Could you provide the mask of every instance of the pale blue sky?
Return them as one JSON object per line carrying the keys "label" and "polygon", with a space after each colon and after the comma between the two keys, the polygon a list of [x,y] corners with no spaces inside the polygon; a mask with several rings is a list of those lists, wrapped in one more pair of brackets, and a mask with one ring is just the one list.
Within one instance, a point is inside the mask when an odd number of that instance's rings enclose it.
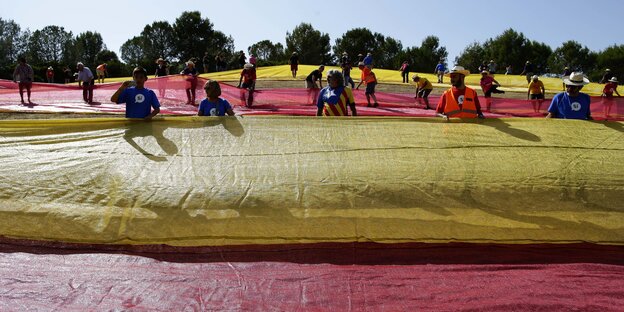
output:
{"label": "pale blue sky", "polygon": [[96,2],[72,1],[22,0],[2,5],[0,17],[14,20],[24,29],[37,30],[49,25],[61,26],[75,34],[87,31],[96,31],[101,34],[107,47],[119,54],[119,47],[127,40],[140,33],[144,26],[155,21],[165,20],[171,23],[184,11],[199,11],[214,24],[214,28],[234,37],[236,50],[246,50],[252,44],[265,39],[285,44],[286,31],[291,31],[302,22],[310,23],[315,29],[330,35],[332,44],[348,30],[359,27],[364,27],[401,41],[404,47],[418,46],[426,36],[434,35],[440,38],[440,42],[449,52],[449,64],[469,44],[475,41],[483,42],[502,33],[508,27],[523,33],[527,38],[548,44],[554,49],[567,40],[575,40],[596,52],[614,44],[624,44],[622,33],[624,29],[624,0],[598,0],[592,1],[570,0],[497,0],[440,0],[422,1],[394,0],[326,1],[275,0],[253,1],[249,0],[207,1],[178,0],[124,1],[114,0],[102,1],[95,10]]}

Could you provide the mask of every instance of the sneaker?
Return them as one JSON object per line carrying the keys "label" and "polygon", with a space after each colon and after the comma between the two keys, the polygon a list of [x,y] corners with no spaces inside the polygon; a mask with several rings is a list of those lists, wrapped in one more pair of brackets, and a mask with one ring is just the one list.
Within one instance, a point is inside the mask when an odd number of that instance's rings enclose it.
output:
{"label": "sneaker", "polygon": [[374,103],[373,107],[375,107],[375,108],[379,106],[378,103]]}

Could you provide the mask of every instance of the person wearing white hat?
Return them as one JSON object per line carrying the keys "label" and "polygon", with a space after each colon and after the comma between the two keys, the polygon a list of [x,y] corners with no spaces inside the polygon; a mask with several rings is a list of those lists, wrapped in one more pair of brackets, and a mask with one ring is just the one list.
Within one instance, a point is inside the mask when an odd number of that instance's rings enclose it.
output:
{"label": "person wearing white hat", "polygon": [[607,68],[604,73],[599,83],[603,84],[608,82],[614,75],[613,74],[609,68]]}
{"label": "person wearing white hat", "polygon": [[[237,87],[243,89],[240,94],[241,101],[245,104],[246,107],[251,107],[253,103],[253,95],[255,90],[256,80],[257,79],[255,66],[250,63],[246,63],[243,67],[243,69],[240,74],[239,83]],[[245,94],[245,89],[248,94]]]}
{"label": "person wearing white hat", "polygon": [[527,100],[531,100],[531,103],[535,112],[538,113],[540,110],[545,97],[545,88],[543,83],[537,75],[533,75],[531,83],[529,83],[527,94]]}
{"label": "person wearing white hat", "polygon": [[192,105],[196,105],[195,101],[196,97],[196,89],[198,80],[197,77],[199,73],[193,61],[190,60],[186,62],[186,67],[179,73],[186,76],[186,85],[187,103],[185,104]]}
{"label": "person wearing white hat", "polygon": [[578,119],[591,120],[590,106],[591,102],[589,95],[580,92],[584,85],[589,84],[589,80],[580,72],[572,72],[569,77],[563,79],[566,86],[566,91],[558,94],[554,96],[548,110],[548,114],[546,118]]}
{"label": "person wearing white hat", "polygon": [[622,97],[617,90],[618,82],[617,77],[612,77],[608,82],[603,89],[602,96],[603,99],[602,102],[604,108],[605,118],[609,118],[611,108],[614,102],[613,99],[614,92],[618,97]]}
{"label": "person wearing white hat", "polygon": [[54,81],[54,71],[53,67],[49,66],[46,71],[46,76],[48,84],[49,83],[53,83]]}
{"label": "person wearing white hat", "polygon": [[446,119],[453,117],[462,118],[484,118],[480,105],[476,91],[466,86],[464,81],[465,77],[471,73],[462,66],[454,66],[446,76],[450,77],[452,87],[446,91],[444,93],[440,98],[436,111],[438,115]]}

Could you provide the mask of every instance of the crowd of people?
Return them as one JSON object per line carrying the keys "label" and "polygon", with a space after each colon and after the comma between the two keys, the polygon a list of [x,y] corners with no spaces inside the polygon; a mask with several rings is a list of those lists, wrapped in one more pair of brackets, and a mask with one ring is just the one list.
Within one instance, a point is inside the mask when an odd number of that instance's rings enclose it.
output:
{"label": "crowd of people", "polygon": [[[367,106],[375,108],[379,106],[375,93],[378,80],[374,72],[374,63],[372,53],[359,54],[356,63],[361,73],[360,80],[356,86],[351,76],[352,62],[347,52],[343,52],[340,61],[340,70],[330,70],[327,74],[327,85],[323,87],[323,64],[305,77],[305,85],[308,92],[309,102],[317,106],[317,116],[348,116],[350,108],[352,116],[357,115],[352,90],[358,90],[364,83]],[[451,87],[442,94],[435,108],[438,115],[447,118],[455,117],[464,118],[484,118],[483,111],[490,112],[493,94],[502,94],[501,85],[493,76],[498,67],[494,60],[480,65],[478,69],[481,73],[480,86],[484,96],[485,106],[483,110],[476,91],[465,85],[465,78],[471,72],[458,64],[448,71],[442,58],[433,71],[439,84],[443,83],[445,77],[449,77]],[[158,96],[152,91],[144,87],[147,76],[146,70],[138,66],[133,72],[133,82],[124,82],[110,100],[116,103],[126,103],[127,107],[126,114],[127,118],[145,118],[149,119],[158,114],[160,105],[158,98],[166,97],[166,86],[163,79],[158,82]],[[580,90],[590,81],[580,72],[573,72],[566,67],[562,76],[564,91],[554,96],[547,110],[546,118],[591,119],[590,106],[591,98]],[[256,83],[257,57],[252,53],[248,59],[242,50],[237,58],[241,69],[240,78],[237,86],[241,91],[241,101],[248,107],[252,106]],[[221,90],[217,81],[210,80],[203,86],[207,97],[199,103],[198,116],[220,116],[233,114],[232,106],[224,99],[220,98]],[[107,63],[100,64],[96,69],[96,75],[79,61],[76,66],[77,72],[73,75],[83,91],[83,101],[92,105],[95,80],[102,84],[107,74]],[[531,104],[535,113],[540,113],[546,92],[544,84],[534,72],[532,63],[527,61],[520,75],[526,75],[527,83],[527,99]],[[22,56],[14,72],[14,81],[19,84],[19,92],[22,103],[31,103],[31,89],[34,76],[32,68]],[[179,74],[184,77],[186,85],[187,104],[197,106],[196,93],[199,72],[195,65],[196,58],[185,62],[185,67]],[[411,80],[416,86],[415,98],[427,109],[432,109],[428,98],[434,87],[427,78],[415,74]],[[611,101],[615,95],[621,97],[617,90],[618,80],[610,69],[606,69],[600,82],[605,84],[602,95],[604,101]],[[158,58],[155,78],[170,75],[170,68],[164,59]],[[299,65],[299,57],[297,52],[293,52],[289,60],[292,77],[296,79]],[[404,61],[399,68],[403,83],[409,83],[410,61]],[[217,72],[225,69],[223,53],[215,55],[215,64]],[[54,82],[54,69],[50,66],[46,71],[47,82]],[[67,66],[63,70],[66,83],[70,82],[71,69]],[[203,59],[204,71],[208,71],[209,56],[207,52]],[[605,105],[605,115],[609,116],[610,105]],[[511,70],[508,65],[506,74]],[[27,100],[23,99],[26,92]]]}

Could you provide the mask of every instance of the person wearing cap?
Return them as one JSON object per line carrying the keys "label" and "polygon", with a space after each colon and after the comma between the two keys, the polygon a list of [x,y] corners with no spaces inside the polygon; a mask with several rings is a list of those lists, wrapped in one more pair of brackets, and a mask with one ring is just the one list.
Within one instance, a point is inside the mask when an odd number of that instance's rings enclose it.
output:
{"label": "person wearing cap", "polygon": [[403,83],[409,83],[409,63],[407,60],[403,62],[399,70],[401,73]]}
{"label": "person wearing cap", "polygon": [[527,60],[524,67],[522,73],[521,71],[520,75],[526,75],[527,84],[530,83],[532,77],[534,72],[533,64],[529,61]]}
{"label": "person wearing cap", "polygon": [[160,112],[160,104],[156,94],[152,90],[145,88],[144,84],[148,79],[146,70],[141,67],[136,67],[133,71],[133,81],[125,81],[111,97],[111,101],[118,104],[125,103],[126,105],[126,118],[140,118],[150,120]]}
{"label": "person wearing cap", "polygon": [[605,117],[605,118],[609,118],[611,108],[613,104],[613,94],[615,93],[618,97],[622,97],[621,96],[617,90],[618,82],[617,78],[616,77],[612,77],[608,82],[603,89],[602,95],[603,101],[602,101],[604,109]]}
{"label": "person wearing cap", "polygon": [[370,68],[371,70],[373,67],[373,57],[371,52],[368,52],[367,55],[362,61],[366,67]]}
{"label": "person wearing cap", "polygon": [[227,115],[231,116],[235,115],[230,104],[228,101],[220,97],[221,93],[221,89],[219,83],[215,80],[209,80],[204,84],[204,89],[206,93],[206,98],[200,102],[197,116],[223,116]]}
{"label": "person wearing cap", "polygon": [[[570,67],[566,67],[568,66],[564,67],[564,70],[561,77],[562,79],[562,80],[567,77],[569,77],[572,72],[569,68]],[[562,89],[564,92],[566,87],[565,83],[562,82]]]}
{"label": "person wearing cap", "polygon": [[92,72],[89,68],[84,66],[83,62],[78,62],[77,65],[78,75],[77,80],[82,82],[83,95],[83,99],[87,104],[92,104],[93,100],[93,92],[95,80],[94,76]]}
{"label": "person wearing cap", "polygon": [[614,76],[610,69],[606,68],[608,69],[605,69],[605,72],[602,77],[599,83],[603,84],[606,83]]}
{"label": "person wearing cap", "polygon": [[486,111],[490,112],[491,102],[492,104],[491,97],[492,93],[500,94],[501,93],[505,93],[505,91],[499,90],[496,88],[500,87],[500,83],[496,80],[494,78],[487,70],[481,72],[482,76],[480,80],[480,85],[484,94],[486,101]]}
{"label": "person wearing cap", "polygon": [[317,116],[348,116],[349,114],[347,106],[350,108],[353,116],[357,116],[356,108],[352,90],[344,85],[344,77],[340,71],[333,69],[328,72],[327,77],[327,86],[320,91],[317,101]]}
{"label": "person wearing cap", "polygon": [[243,70],[241,72],[237,88],[242,89],[240,96],[241,100],[247,107],[251,107],[253,103],[253,94],[255,90],[256,78],[257,80],[255,67],[251,63],[247,63],[243,66]]}
{"label": "person wearing cap", "polygon": [[49,83],[53,83],[54,81],[54,70],[52,66],[49,66],[46,71],[46,76],[48,84]]}
{"label": "person wearing cap", "polygon": [[589,80],[580,72],[572,72],[569,77],[563,79],[566,86],[566,91],[558,94],[554,96],[548,110],[548,114],[546,118],[578,119],[591,120],[590,102],[591,102],[589,95],[580,92],[584,85],[588,84]]}
{"label": "person wearing cap", "polygon": [[197,83],[198,81],[197,77],[199,74],[197,70],[193,61],[190,60],[186,62],[186,66],[180,73],[181,75],[185,75],[186,85],[187,105],[195,105],[196,93]]}
{"label": "person wearing cap", "polygon": [[531,83],[529,83],[528,87],[527,96],[527,100],[530,100],[534,110],[534,112],[539,113],[540,109],[545,97],[545,88],[543,83],[537,75],[533,75]]}
{"label": "person wearing cap", "polygon": [[470,88],[465,85],[465,77],[471,73],[462,66],[454,66],[447,75],[451,81],[451,88],[444,92],[439,101],[436,110],[438,115],[446,119],[455,117],[460,118],[484,118],[480,105],[476,91]]}
{"label": "person wearing cap", "polygon": [[[155,73],[156,78],[168,76],[169,74],[169,66],[168,68],[166,61],[162,58],[160,58],[156,60],[157,66]],[[158,89],[160,98],[165,98],[166,92],[166,88],[167,80],[164,78],[159,78],[161,79],[157,79]]]}
{"label": "person wearing cap", "polygon": [[296,78],[297,73],[298,69],[299,59],[298,54],[297,52],[293,52],[289,60],[290,67],[293,79],[294,78]]}
{"label": "person wearing cap", "polygon": [[438,83],[443,83],[443,79],[446,69],[442,59],[440,60],[436,66],[434,70],[434,74],[436,74],[438,78],[437,84]]}
{"label": "person wearing cap", "polygon": [[[372,70],[367,66],[366,66],[364,62],[361,62],[357,65],[361,72],[361,79],[359,83],[356,88],[357,90],[363,82],[366,84],[366,88],[365,93],[367,101],[367,107],[378,107],[378,102],[375,93],[375,88],[377,83],[376,76]],[[370,100],[372,96],[374,103],[372,106]]]}
{"label": "person wearing cap", "polygon": [[425,109],[430,109],[429,104],[428,97],[431,92],[432,92],[433,88],[432,84],[427,80],[429,79],[422,77],[417,76],[419,75],[414,75],[412,78],[413,82],[416,83],[416,93],[415,98],[417,99],[422,98],[425,103]]}
{"label": "person wearing cap", "polygon": [[21,99],[21,103],[25,104],[23,93],[25,89],[27,94],[28,103],[31,103],[31,93],[32,83],[34,79],[34,72],[31,66],[26,63],[26,58],[21,56],[18,60],[18,64],[15,69],[13,73],[13,81],[18,83],[19,92]]}
{"label": "person wearing cap", "polygon": [[489,64],[488,65],[488,69],[486,69],[490,72],[488,73],[495,74],[497,69],[497,64],[493,61],[495,60],[490,60]]}
{"label": "person wearing cap", "polygon": [[351,77],[350,72],[351,74],[352,65],[349,57],[347,52],[343,52],[341,59],[341,63],[340,63],[342,71],[342,74],[344,78],[344,85],[348,85],[350,84],[352,89],[356,87],[355,86],[353,79]]}
{"label": "person wearing cap", "polygon": [[103,83],[107,73],[107,65],[106,63],[102,63],[96,67],[96,72],[98,83]]}

